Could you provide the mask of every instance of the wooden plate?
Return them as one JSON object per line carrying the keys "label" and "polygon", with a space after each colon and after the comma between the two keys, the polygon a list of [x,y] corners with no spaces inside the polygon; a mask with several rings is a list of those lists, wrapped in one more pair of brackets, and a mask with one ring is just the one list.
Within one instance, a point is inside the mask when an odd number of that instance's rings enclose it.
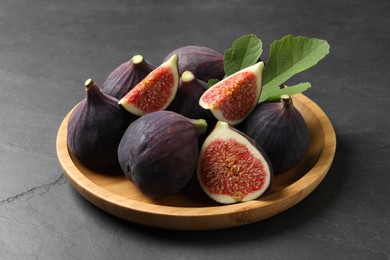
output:
{"label": "wooden plate", "polygon": [[301,94],[293,96],[294,103],[304,117],[309,129],[311,140],[309,150],[303,161],[294,169],[276,176],[270,190],[259,199],[243,203],[228,205],[219,205],[204,195],[195,178],[177,195],[160,200],[154,200],[140,193],[135,186],[125,178],[120,169],[113,169],[102,172],[85,167],[70,154],[67,148],[67,124],[71,111],[64,119],[59,129],[57,137],[57,153],[59,161],[68,180],[81,195],[98,207],[120,218],[140,224],[167,229],[186,230],[202,230],[228,228],[258,221],[271,217],[295,205],[311,193],[320,183],[326,175],[332,163],[336,147],[336,138],[332,124],[322,109],[306,96]]}

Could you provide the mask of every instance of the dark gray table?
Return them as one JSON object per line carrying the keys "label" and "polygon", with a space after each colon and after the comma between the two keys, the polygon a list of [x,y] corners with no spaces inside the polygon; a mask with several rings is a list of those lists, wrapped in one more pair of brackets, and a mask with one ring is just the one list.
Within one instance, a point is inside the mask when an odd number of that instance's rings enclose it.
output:
{"label": "dark gray table", "polygon": [[[367,1],[210,1],[168,1],[159,5],[154,1],[19,1],[3,0],[0,4],[0,228],[0,259],[258,259],[390,259],[390,173],[390,122],[389,118],[390,46],[390,2],[377,0]],[[310,36],[328,40],[331,46],[331,54],[313,68],[295,77],[294,82],[309,81],[313,87],[305,94],[323,108],[333,123],[337,136],[337,151],[332,168],[324,180],[310,196],[296,206],[275,217],[256,223],[232,229],[202,232],[182,232],[154,229],[123,221],[95,207],[78,194],[67,181],[60,168],[55,149],[56,134],[60,123],[65,115],[84,95],[83,82],[91,77],[100,85],[111,70],[135,54],[142,54],[155,64],[159,64],[167,53],[177,47],[185,45],[204,45],[223,52],[238,37],[252,32],[262,38],[266,54],[271,43],[287,34]]]}

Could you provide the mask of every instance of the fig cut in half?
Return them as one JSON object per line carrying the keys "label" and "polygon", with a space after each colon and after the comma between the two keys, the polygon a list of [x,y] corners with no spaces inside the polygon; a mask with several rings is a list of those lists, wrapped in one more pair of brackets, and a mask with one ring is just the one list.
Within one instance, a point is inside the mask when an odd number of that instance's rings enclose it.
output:
{"label": "fig cut in half", "polygon": [[225,122],[218,121],[213,131],[207,138],[202,146],[198,160],[197,169],[197,175],[200,185],[204,191],[209,197],[217,202],[224,204],[229,204],[248,201],[260,197],[270,186],[273,175],[273,171],[268,159],[264,152],[249,138]]}
{"label": "fig cut in half", "polygon": [[202,95],[199,101],[200,106],[206,109],[210,109],[213,114],[218,120],[226,122],[232,125],[238,124],[246,118],[255,107],[259,99],[262,87],[262,75],[264,67],[264,62],[259,62],[233,74],[212,86]]}
{"label": "fig cut in half", "polygon": [[167,108],[174,98],[176,94],[179,82],[178,63],[178,55],[173,55],[172,57],[156,68],[126,94],[123,98],[119,100],[119,104],[129,112],[138,116],[157,111]]}

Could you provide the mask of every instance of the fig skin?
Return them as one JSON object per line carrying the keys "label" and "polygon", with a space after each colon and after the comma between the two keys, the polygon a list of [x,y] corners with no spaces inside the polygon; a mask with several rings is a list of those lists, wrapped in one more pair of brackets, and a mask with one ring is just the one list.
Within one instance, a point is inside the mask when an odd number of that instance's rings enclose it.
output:
{"label": "fig skin", "polygon": [[[181,115],[171,111],[162,110],[144,115],[132,123],[128,128],[123,136],[118,148],[118,157],[121,168],[127,178],[146,195],[156,199],[163,198],[174,194],[180,191],[191,179],[195,170],[198,156],[198,134],[204,131],[206,126],[205,120],[193,121]],[[199,128],[195,125],[197,123],[201,124]]]}
{"label": "fig skin", "polygon": [[171,52],[165,57],[164,61],[166,60],[174,54],[177,54],[179,58],[178,69],[179,67],[179,76],[185,71],[190,71],[194,74],[196,78],[205,82],[208,82],[209,79],[217,79],[221,80],[225,74],[223,62],[224,62],[224,56],[216,50],[203,46],[188,45],[190,46],[184,46],[176,49]]}
{"label": "fig skin", "polygon": [[188,118],[197,119],[204,119],[207,121],[208,129],[207,133],[211,132],[215,125],[217,121],[210,111],[202,108],[199,104],[199,100],[202,95],[208,88],[207,83],[200,80],[195,77],[192,72],[188,71],[184,71],[182,75],[179,82],[179,86],[175,97],[172,102],[167,109],[167,110],[175,112],[180,114]]}
{"label": "fig skin", "polygon": [[128,61],[123,63],[110,73],[106,79],[103,84],[102,90],[105,94],[109,95],[118,99],[118,100],[125,96],[129,91],[143,79],[152,71],[156,68],[156,67],[144,59],[144,57],[140,55],[135,55]]}
{"label": "fig skin", "polygon": [[279,174],[289,170],[296,166],[304,157],[308,150],[310,139],[308,129],[303,117],[295,107],[292,98],[284,94],[279,101],[275,101],[262,103],[257,106],[242,124],[239,128],[241,130],[255,141],[266,153],[270,159],[275,174]]}
{"label": "fig skin", "polygon": [[67,126],[67,143],[69,151],[84,165],[90,167],[95,168],[118,167],[117,149],[122,136],[129,125],[135,118],[121,108],[118,104],[118,100],[101,92],[98,86],[91,80],[87,80],[85,84],[86,88],[86,97],[79,103],[70,116]]}

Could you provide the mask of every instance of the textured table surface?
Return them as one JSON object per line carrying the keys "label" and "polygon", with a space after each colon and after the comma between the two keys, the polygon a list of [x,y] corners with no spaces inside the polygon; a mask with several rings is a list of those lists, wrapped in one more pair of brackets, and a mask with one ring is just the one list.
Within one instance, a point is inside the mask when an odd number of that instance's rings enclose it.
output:
{"label": "textured table surface", "polygon": [[[52,1],[2,0],[0,4],[0,223],[0,259],[233,259],[261,257],[265,259],[390,259],[390,158],[389,82],[390,38],[390,2],[377,0],[367,1],[195,1],[166,1],[159,5],[154,1]],[[325,39],[331,44],[331,53],[316,66],[294,77],[291,82],[311,81],[313,87],[305,93],[326,112],[333,124],[337,135],[337,150],[333,164],[326,178],[312,194],[296,206],[270,219],[237,228],[203,232],[183,232],[155,229],[123,221],[95,207],[76,192],[65,178],[58,163],[55,147],[57,130],[64,116],[85,95],[83,84],[88,77],[100,84],[115,67],[136,54],[142,54],[154,64],[159,64],[168,52],[183,45],[204,45],[222,52],[238,37],[253,32],[262,39],[266,56],[272,42],[287,34],[300,35]]]}

